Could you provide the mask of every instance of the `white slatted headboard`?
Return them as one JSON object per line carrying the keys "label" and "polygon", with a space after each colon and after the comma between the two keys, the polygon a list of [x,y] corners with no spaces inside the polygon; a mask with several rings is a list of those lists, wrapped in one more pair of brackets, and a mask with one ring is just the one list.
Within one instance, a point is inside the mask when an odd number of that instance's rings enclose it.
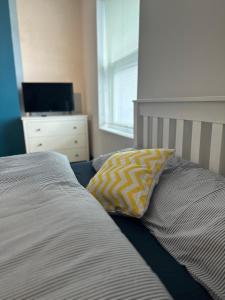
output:
{"label": "white slatted headboard", "polygon": [[151,99],[134,101],[134,114],[135,136],[135,146],[139,148],[145,148],[168,147],[176,149],[176,155],[200,164],[200,165],[213,171],[225,175],[225,132],[224,128],[225,120],[225,97],[219,97],[181,98]]}

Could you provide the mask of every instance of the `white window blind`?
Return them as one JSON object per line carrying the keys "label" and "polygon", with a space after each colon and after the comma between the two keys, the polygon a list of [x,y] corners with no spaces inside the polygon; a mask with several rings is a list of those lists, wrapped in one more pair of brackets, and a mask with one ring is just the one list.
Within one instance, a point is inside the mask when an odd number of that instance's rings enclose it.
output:
{"label": "white window blind", "polygon": [[98,0],[97,12],[98,46],[98,64],[99,76],[98,80],[99,90],[99,124],[100,128],[123,135],[132,137],[133,131],[133,102],[137,97],[138,56],[139,20],[139,0]]}

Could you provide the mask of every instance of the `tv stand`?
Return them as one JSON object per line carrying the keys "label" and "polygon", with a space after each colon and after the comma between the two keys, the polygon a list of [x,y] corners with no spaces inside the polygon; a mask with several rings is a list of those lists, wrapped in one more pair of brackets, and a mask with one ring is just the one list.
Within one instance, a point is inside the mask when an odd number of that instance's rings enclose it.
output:
{"label": "tv stand", "polygon": [[23,127],[24,131],[24,136],[26,148],[26,152],[28,153],[44,151],[55,151],[66,155],[70,162],[74,162],[78,161],[89,160],[89,152],[88,129],[87,122],[88,120],[86,115],[67,115],[51,116],[43,115],[41,116],[26,116],[22,118]]}

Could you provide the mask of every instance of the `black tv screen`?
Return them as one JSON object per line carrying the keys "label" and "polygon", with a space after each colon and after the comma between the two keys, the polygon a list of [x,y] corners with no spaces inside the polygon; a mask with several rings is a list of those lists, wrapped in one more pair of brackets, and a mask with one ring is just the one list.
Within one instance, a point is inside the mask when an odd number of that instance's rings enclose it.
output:
{"label": "black tv screen", "polygon": [[74,110],[73,95],[73,83],[37,83],[23,82],[22,85],[23,96],[25,109],[25,112],[69,112]]}

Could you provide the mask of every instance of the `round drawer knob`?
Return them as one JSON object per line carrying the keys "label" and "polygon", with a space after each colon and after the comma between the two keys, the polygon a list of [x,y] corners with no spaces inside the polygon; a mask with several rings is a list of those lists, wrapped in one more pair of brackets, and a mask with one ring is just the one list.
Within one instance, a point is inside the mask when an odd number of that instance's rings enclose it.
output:
{"label": "round drawer knob", "polygon": [[38,132],[40,132],[42,130],[39,128],[35,130]]}
{"label": "round drawer knob", "polygon": [[74,126],[73,129],[77,129],[77,126]]}
{"label": "round drawer knob", "polygon": [[44,144],[41,143],[37,145],[39,146],[37,147],[40,147]]}
{"label": "round drawer knob", "polygon": [[78,142],[76,139],[74,143],[77,144]]}
{"label": "round drawer knob", "polygon": [[76,154],[75,157],[79,157],[79,154]]}

